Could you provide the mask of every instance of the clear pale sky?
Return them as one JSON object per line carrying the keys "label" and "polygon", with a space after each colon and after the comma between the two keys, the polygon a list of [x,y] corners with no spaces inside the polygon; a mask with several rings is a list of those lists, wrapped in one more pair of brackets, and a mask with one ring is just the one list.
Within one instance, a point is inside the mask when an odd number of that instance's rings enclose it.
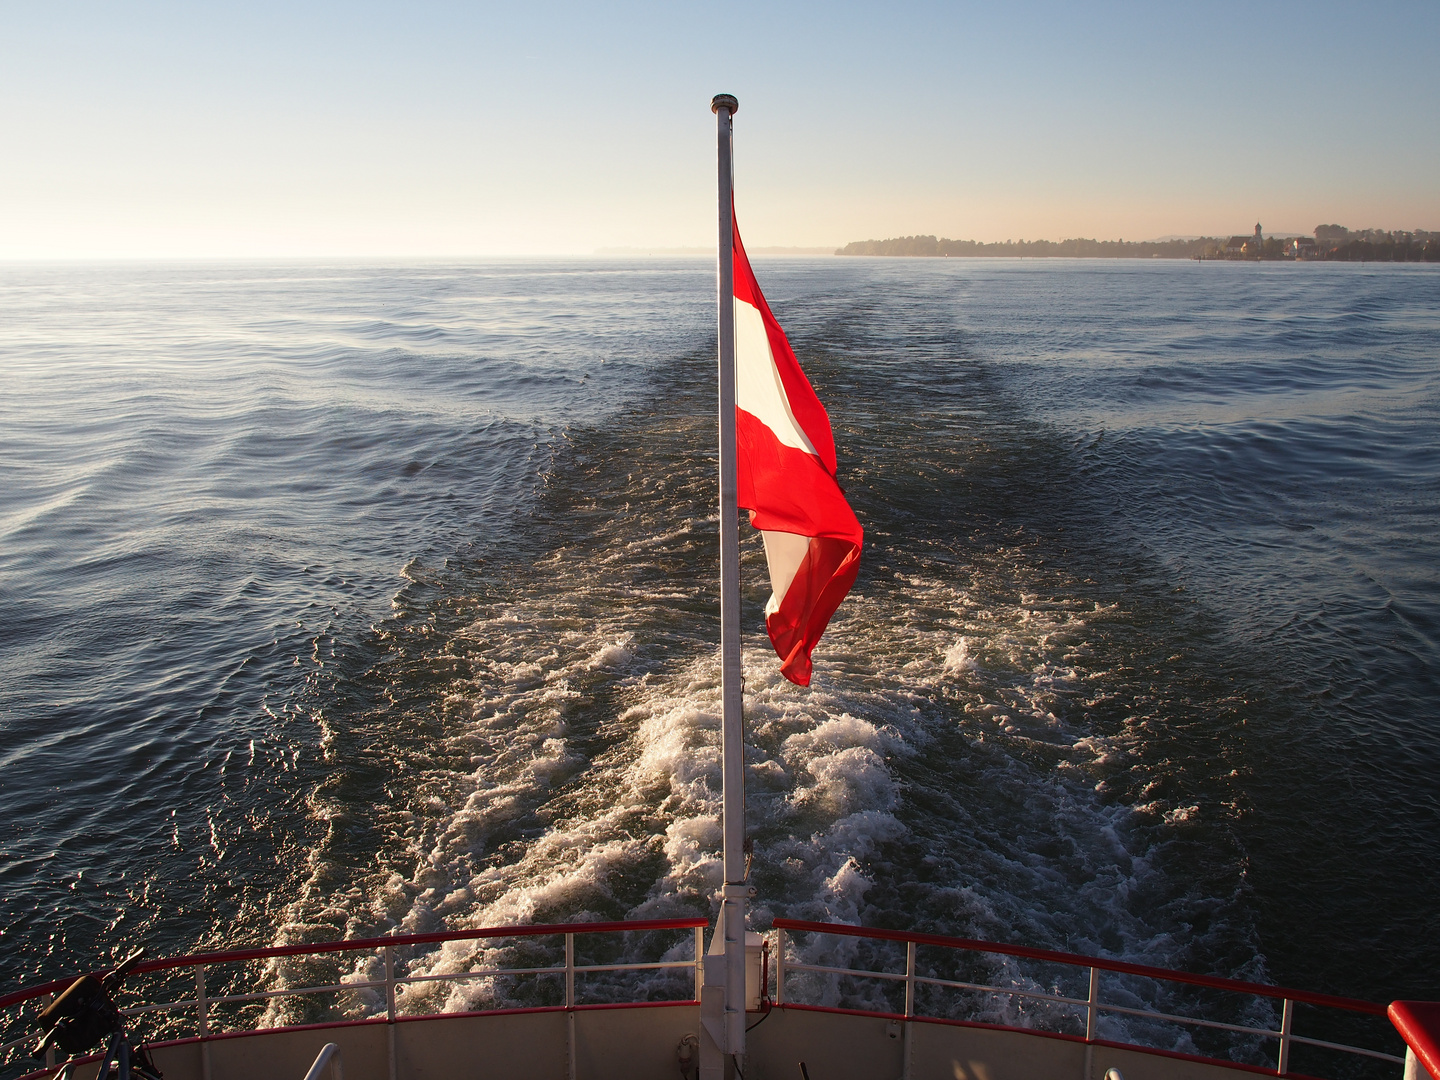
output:
{"label": "clear pale sky", "polygon": [[1317,224],[1440,230],[1440,3],[883,4],[305,3],[0,2],[0,257],[584,254],[602,246],[696,246],[714,243],[714,92],[736,94],[737,206],[748,244],[813,246],[916,233],[985,240],[1086,237],[1146,239],[1168,234],[1309,231]]}

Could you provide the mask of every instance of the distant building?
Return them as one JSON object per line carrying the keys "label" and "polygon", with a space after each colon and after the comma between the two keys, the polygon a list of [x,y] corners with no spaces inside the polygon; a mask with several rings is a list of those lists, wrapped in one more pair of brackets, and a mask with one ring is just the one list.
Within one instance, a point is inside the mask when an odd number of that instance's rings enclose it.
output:
{"label": "distant building", "polygon": [[1314,240],[1308,237],[1295,237],[1291,242],[1286,252],[1291,258],[1306,258],[1313,257],[1318,249]]}
{"label": "distant building", "polygon": [[1222,254],[1227,258],[1259,258],[1262,254],[1263,235],[1261,225],[1257,223],[1254,234],[1250,236],[1238,235],[1232,236],[1224,246]]}

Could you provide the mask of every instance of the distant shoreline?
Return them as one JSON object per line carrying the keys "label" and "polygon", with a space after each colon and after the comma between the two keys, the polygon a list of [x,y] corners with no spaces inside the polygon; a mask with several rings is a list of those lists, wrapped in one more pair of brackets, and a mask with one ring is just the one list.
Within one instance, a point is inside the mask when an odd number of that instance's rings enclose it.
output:
{"label": "distant shoreline", "polygon": [[1261,237],[1259,225],[1254,236],[1180,238],[1151,241],[1101,241],[1079,238],[1056,241],[1011,241],[988,243],[923,235],[853,242],[834,252],[839,256],[1002,258],[1109,258],[1221,260],[1234,261],[1440,261],[1440,233],[1418,230],[1411,232],[1368,230],[1353,233],[1341,226],[1319,226],[1314,237]]}
{"label": "distant shoreline", "polygon": [[[1251,261],[1440,262],[1440,232],[1363,230],[1353,232],[1338,225],[1317,226],[1314,238],[1289,234],[1265,237],[1260,234],[1228,237],[1190,236],[1141,241],[1087,239],[985,242],[920,235],[851,242],[842,248],[786,246],[768,246],[748,249],[754,256],[851,256],[925,258],[1057,258],[1090,259],[1101,258]],[[626,247],[600,247],[593,254],[604,257],[714,257],[714,247]]]}

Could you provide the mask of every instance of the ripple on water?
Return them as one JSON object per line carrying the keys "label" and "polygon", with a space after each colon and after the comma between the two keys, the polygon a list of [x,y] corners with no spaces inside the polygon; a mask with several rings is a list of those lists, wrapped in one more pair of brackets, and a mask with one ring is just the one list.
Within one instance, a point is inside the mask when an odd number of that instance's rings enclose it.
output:
{"label": "ripple on water", "polygon": [[[0,800],[20,828],[3,842],[4,953],[14,980],[87,963],[98,942],[141,936],[157,950],[495,922],[709,912],[716,875],[718,793],[709,272],[687,261],[391,267],[154,267],[9,270],[0,282],[11,321],[0,336],[0,449],[16,480],[0,491],[4,751]],[[811,260],[765,264],[766,286],[836,424],[843,480],[869,533],[863,576],[822,645],[812,692],[780,681],[758,635],[746,639],[749,807],[761,920],[780,914],[915,926],[1381,997],[1414,978],[1414,943],[1434,911],[1394,884],[1434,865],[1437,616],[1434,274],[1410,266],[1359,276],[1300,266],[1247,277],[1225,266]],[[414,971],[459,970],[493,947],[463,943],[406,958]],[[747,627],[758,628],[764,560],[752,537],[745,548]],[[451,1005],[542,992],[471,982]],[[879,960],[849,943],[805,946],[817,961]],[[816,984],[828,1000],[881,1005],[884,992]],[[986,976],[1042,986],[1045,973],[997,960]],[[1174,1030],[1130,1031],[1178,1049],[1206,1048]],[[62,912],[52,937],[35,911]]]}

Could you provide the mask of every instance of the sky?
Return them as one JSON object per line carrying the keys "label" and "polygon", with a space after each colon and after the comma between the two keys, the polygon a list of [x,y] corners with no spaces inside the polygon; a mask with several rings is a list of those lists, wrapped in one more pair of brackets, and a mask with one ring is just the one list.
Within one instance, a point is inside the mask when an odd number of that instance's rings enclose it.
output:
{"label": "sky", "polygon": [[1440,230],[1440,3],[980,3],[569,3],[331,2],[151,3],[0,0],[0,258],[412,256],[416,257],[581,254],[605,247],[714,246],[715,92],[735,93],[736,209],[749,246],[819,246],[921,233],[964,239],[1152,238],[1175,234],[1308,233],[1317,225]]}

